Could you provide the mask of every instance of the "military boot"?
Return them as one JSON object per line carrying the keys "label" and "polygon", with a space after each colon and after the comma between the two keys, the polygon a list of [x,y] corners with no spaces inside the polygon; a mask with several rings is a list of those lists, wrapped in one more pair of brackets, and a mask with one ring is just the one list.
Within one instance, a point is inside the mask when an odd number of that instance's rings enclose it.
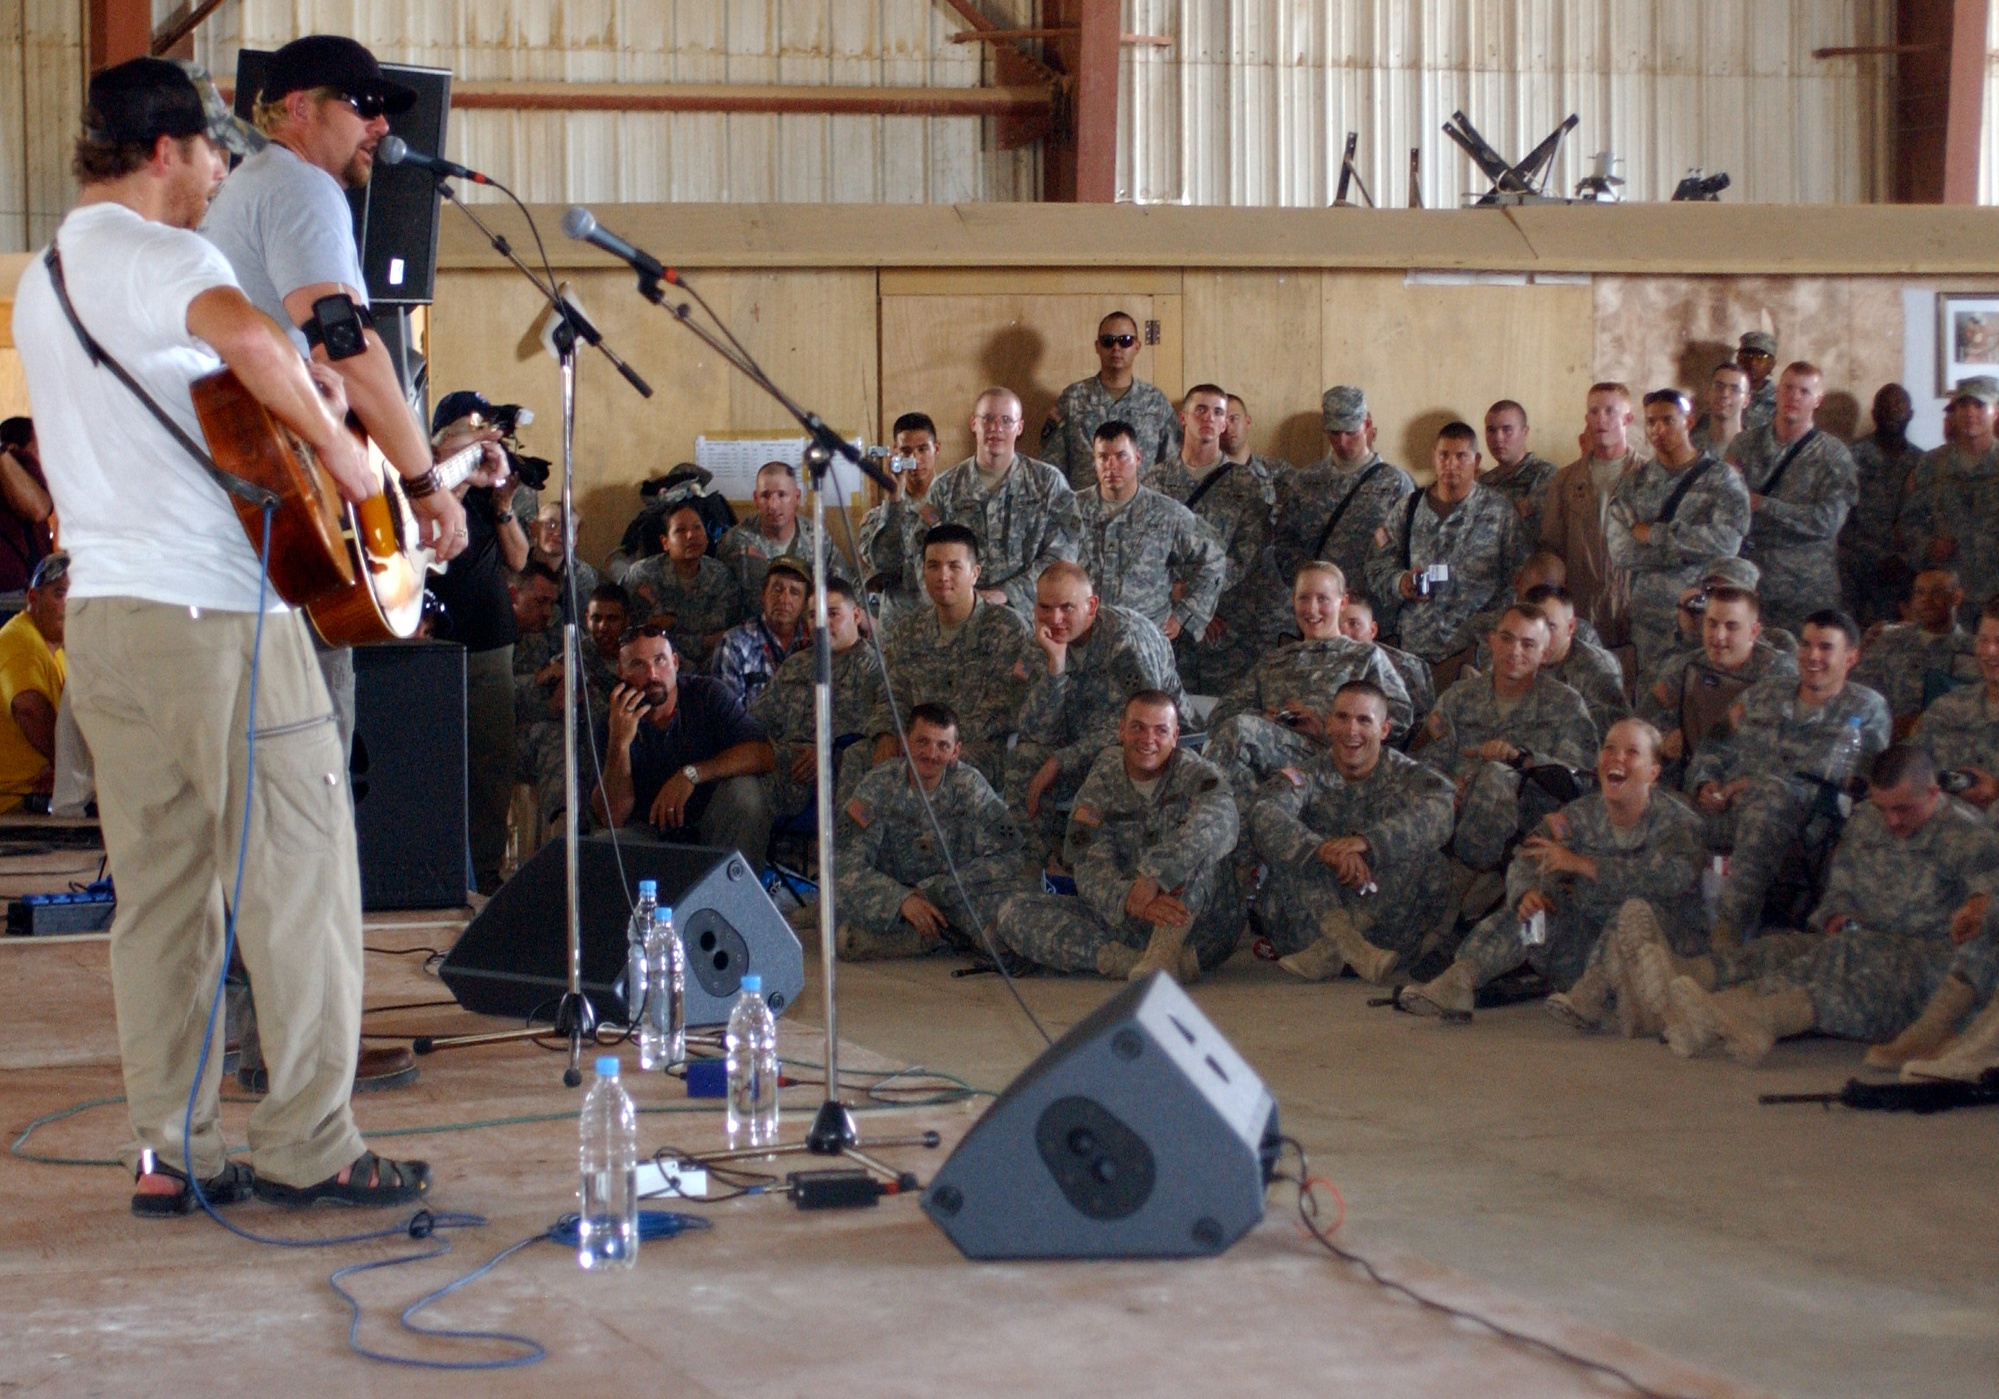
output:
{"label": "military boot", "polygon": [[1137,981],[1146,979],[1156,971],[1164,972],[1178,980],[1183,980],[1180,974],[1181,955],[1192,926],[1172,927],[1161,924],[1155,924],[1148,944],[1128,973],[1128,980]]}
{"label": "military boot", "polygon": [[1971,1023],[1960,1038],[1944,1053],[1934,1058],[1910,1060],[1901,1067],[1901,1078],[1905,1081],[1944,1079],[1976,1083],[1988,1069],[1999,1067],[1999,997],[1995,997]]}
{"label": "military boot", "polygon": [[1111,980],[1127,980],[1140,958],[1140,950],[1121,942],[1108,942],[1098,948],[1096,956],[1096,968],[1100,975]]}
{"label": "military boot", "polygon": [[1911,1061],[1936,1058],[1953,1037],[1957,1025],[1975,1004],[1976,992],[1971,985],[1955,974],[1946,977],[1917,1019],[1888,1042],[1871,1047],[1864,1057],[1865,1067],[1877,1069],[1896,1069]]}
{"label": "military boot", "polygon": [[1444,973],[1428,983],[1407,989],[1402,993],[1400,1004],[1406,1009],[1417,1014],[1440,1015],[1448,1012],[1469,1014],[1474,1008],[1476,989],[1469,966],[1461,960],[1454,961]]}

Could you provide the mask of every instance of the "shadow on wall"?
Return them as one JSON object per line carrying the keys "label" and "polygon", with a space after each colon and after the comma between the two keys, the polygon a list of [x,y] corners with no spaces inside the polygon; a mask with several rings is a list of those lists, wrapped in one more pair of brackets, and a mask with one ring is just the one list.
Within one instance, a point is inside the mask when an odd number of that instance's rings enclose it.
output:
{"label": "shadow on wall", "polygon": [[1426,484],[1434,477],[1433,460],[1438,435],[1447,424],[1458,420],[1458,410],[1442,408],[1426,409],[1410,420],[1405,429],[1399,463],[1420,483]]}
{"label": "shadow on wall", "polygon": [[1283,420],[1276,435],[1275,446],[1276,454],[1295,465],[1304,466],[1318,461],[1327,454],[1321,415],[1315,411],[1294,414]]}
{"label": "shadow on wall", "polygon": [[1814,423],[1818,429],[1849,442],[1858,435],[1863,410],[1858,398],[1852,393],[1845,390],[1835,390],[1827,393],[1815,416]]}
{"label": "shadow on wall", "polygon": [[[1047,340],[1040,330],[1014,321],[989,338],[979,358],[985,381],[973,393],[988,385],[1006,385],[1021,397],[1024,426],[1018,448],[1029,455],[1038,455],[1041,429],[1063,386],[1050,387],[1038,379],[1047,354]],[[964,404],[965,417],[971,417],[972,403]]]}
{"label": "shadow on wall", "polygon": [[[1676,362],[1675,383],[1693,393],[1698,403],[1704,393],[1715,370],[1723,364],[1733,361],[1734,348],[1728,344],[1707,340],[1692,340],[1683,347]],[[1661,386],[1647,386],[1631,385],[1638,397]]]}

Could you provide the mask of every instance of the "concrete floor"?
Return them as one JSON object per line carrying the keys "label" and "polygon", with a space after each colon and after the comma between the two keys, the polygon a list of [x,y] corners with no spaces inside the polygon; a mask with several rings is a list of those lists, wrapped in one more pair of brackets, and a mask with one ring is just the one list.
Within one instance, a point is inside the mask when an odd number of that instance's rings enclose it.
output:
{"label": "concrete floor", "polygon": [[[1858,1068],[1858,1048],[1819,1040],[1783,1046],[1763,1071],[1675,1060],[1661,1045],[1575,1037],[1531,1007],[1482,1014],[1466,1028],[1370,1009],[1357,983],[1302,987],[1242,955],[1194,995],[1272,1088],[1286,1122],[1347,1200],[1341,1240],[1407,1281],[1633,1371],[1654,1388],[1687,1395],[1992,1395],[1999,1392],[1999,1114],[1967,1112],[1926,1119],[1756,1106],[1759,1091],[1834,1088]],[[1525,1395],[1614,1394],[1619,1388],[1394,1300],[1299,1237],[1281,1186],[1264,1225],[1218,1261],[1160,1264],[966,1264],[906,1197],[851,1215],[801,1215],[772,1198],[706,1207],[714,1231],[648,1247],[634,1276],[590,1279],[555,1247],[531,1248],[427,1317],[431,1324],[522,1330],[547,1343],[551,1359],[524,1372],[417,1377],[349,1355],[345,1313],[323,1281],[333,1266],[404,1251],[407,1243],[283,1253],[237,1241],[203,1220],[145,1224],[128,1217],[117,1171],[0,1161],[0,1394],[289,1392],[511,1394],[641,1375],[648,1389],[695,1394],[1155,1393],[1238,1396],[1247,1392]],[[492,1227],[458,1236],[453,1257],[359,1278],[369,1344],[419,1356],[466,1353],[401,1335],[392,1318],[408,1301],[543,1226],[573,1200],[573,1094],[559,1087],[557,1057],[514,1045],[433,1057],[413,1090],[357,1099],[362,1125],[386,1151],[428,1155],[438,1169],[437,1207],[487,1213]],[[0,1026],[0,1126],[11,1140],[34,1116],[119,1090],[103,941],[0,941],[11,1013]],[[955,979],[939,960],[842,969],[842,1038],[894,1063],[919,1063],[997,1090],[1033,1058],[1041,1042],[994,977]],[[113,1105],[44,1128],[32,1145],[45,1153],[104,1156],[124,1134]],[[1107,994],[1095,979],[1031,978],[1021,991],[1056,1035]],[[414,955],[369,957],[371,1005],[439,995]],[[251,1203],[232,1219],[299,1239],[361,1228],[372,1215],[285,1216]],[[425,917],[371,920],[371,947],[443,946],[455,930]],[[645,1144],[717,1145],[711,1113],[642,1117]],[[863,1117],[874,1136],[935,1126],[953,1141],[977,1106]],[[789,1054],[817,1059],[809,1027],[821,1023],[817,982],[786,1022]],[[452,1010],[371,1017],[371,1029],[452,1030],[469,1019]],[[468,1133],[388,1136],[447,1122],[547,1113],[557,1119]],[[644,1082],[641,1106],[684,1110],[677,1084]],[[0,883],[43,888],[69,855]],[[896,1158],[927,1176],[942,1153],[900,1152]],[[801,1119],[819,1094],[793,1090]],[[237,1141],[245,1107],[225,1115]]]}

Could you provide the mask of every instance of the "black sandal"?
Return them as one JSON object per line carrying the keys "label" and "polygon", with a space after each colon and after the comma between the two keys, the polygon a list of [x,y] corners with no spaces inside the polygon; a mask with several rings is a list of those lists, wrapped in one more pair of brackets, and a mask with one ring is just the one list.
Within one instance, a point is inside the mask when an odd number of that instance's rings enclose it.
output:
{"label": "black sandal", "polygon": [[[169,1194],[134,1192],[130,1202],[131,1214],[143,1218],[166,1218],[187,1216],[199,1208],[188,1177],[183,1171],[159,1161],[155,1153],[149,1148],[142,1151],[135,1172],[135,1181],[149,1175],[165,1176],[179,1182],[179,1190]],[[218,1207],[239,1203],[251,1197],[255,1187],[254,1173],[248,1165],[230,1161],[219,1174],[201,1183],[201,1193],[210,1205]]]}
{"label": "black sandal", "polygon": [[254,1182],[254,1193],[260,1201],[290,1208],[302,1208],[323,1204],[357,1207],[387,1207],[413,1202],[428,1193],[432,1176],[427,1163],[420,1161],[397,1162],[365,1150],[352,1164],[347,1183],[340,1183],[338,1173],[312,1186],[296,1187],[259,1177]]}

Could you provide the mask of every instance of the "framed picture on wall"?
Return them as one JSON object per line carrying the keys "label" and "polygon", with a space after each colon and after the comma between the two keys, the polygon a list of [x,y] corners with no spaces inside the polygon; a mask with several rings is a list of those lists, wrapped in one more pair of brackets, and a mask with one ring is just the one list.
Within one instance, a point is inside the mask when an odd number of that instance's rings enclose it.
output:
{"label": "framed picture on wall", "polygon": [[1938,321],[1939,331],[1937,395],[1947,398],[1961,380],[1976,375],[1999,376],[1999,293],[1938,293]]}

